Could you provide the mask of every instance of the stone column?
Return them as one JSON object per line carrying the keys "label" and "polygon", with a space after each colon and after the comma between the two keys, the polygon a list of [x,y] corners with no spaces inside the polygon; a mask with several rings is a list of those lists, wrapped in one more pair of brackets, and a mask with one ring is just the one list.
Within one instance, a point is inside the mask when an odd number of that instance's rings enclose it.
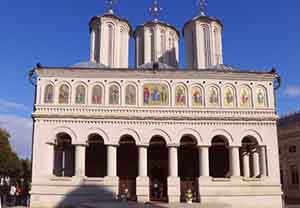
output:
{"label": "stone column", "polygon": [[137,179],[136,180],[136,190],[137,198],[138,202],[148,202],[150,199],[150,188],[149,190],[150,183],[149,178],[147,175],[147,161],[148,163],[147,154],[147,147],[145,146],[139,146],[138,149],[139,156],[138,161],[139,159],[139,164],[138,170],[139,170]]}
{"label": "stone column", "polygon": [[248,150],[244,150],[242,154],[243,166],[243,176],[249,178],[250,176],[250,171],[249,154],[247,151]]}
{"label": "stone column", "polygon": [[169,168],[168,187],[168,195],[169,203],[176,203],[180,202],[180,179],[178,176],[178,147],[176,146],[170,146],[169,149]]}
{"label": "stone column", "polygon": [[209,177],[209,147],[207,146],[201,146],[199,149],[199,164],[200,162],[199,166],[200,170],[199,169],[200,177]]}
{"label": "stone column", "polygon": [[260,171],[260,175],[261,177],[265,177],[267,176],[267,172],[266,157],[266,147],[264,146],[260,146],[259,149],[259,161]]}
{"label": "stone column", "polygon": [[239,151],[239,147],[237,146],[234,146],[230,147],[230,169],[231,177],[239,177],[240,175],[240,168]]}
{"label": "stone column", "polygon": [[90,32],[91,38],[90,36],[91,40],[90,57],[90,61],[95,62],[96,60],[96,56],[94,55],[96,55],[95,51],[96,45],[96,38],[95,29],[93,28],[91,28],[91,34]]}
{"label": "stone column", "polygon": [[254,149],[253,149],[251,153],[252,165],[252,172],[253,170],[252,175],[253,173],[252,177],[257,178],[255,177],[259,176],[259,155],[256,148]]}
{"label": "stone column", "polygon": [[116,177],[117,175],[117,147],[115,146],[107,146],[107,176],[110,177]]}
{"label": "stone column", "polygon": [[81,178],[85,176],[85,156],[86,146],[84,145],[76,145],[75,148],[75,176]]}
{"label": "stone column", "polygon": [[112,199],[115,199],[116,196],[118,196],[119,192],[119,179],[117,176],[117,146],[115,145],[108,145],[107,148],[107,175],[105,178],[105,185],[109,192],[111,192],[114,196],[112,196]]}

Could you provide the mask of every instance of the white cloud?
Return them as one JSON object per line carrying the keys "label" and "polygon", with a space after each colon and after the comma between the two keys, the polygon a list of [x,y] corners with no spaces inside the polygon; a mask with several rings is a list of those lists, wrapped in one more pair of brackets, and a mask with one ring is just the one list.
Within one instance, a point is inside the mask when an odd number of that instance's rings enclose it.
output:
{"label": "white cloud", "polygon": [[20,157],[25,158],[30,158],[31,156],[31,150],[32,124],[32,120],[29,118],[20,117],[15,115],[12,115],[0,114],[0,127],[6,129],[10,135],[11,136],[10,141],[14,150],[17,152]]}
{"label": "white cloud", "polygon": [[290,97],[300,97],[300,86],[290,86],[285,89],[285,94]]}
{"label": "white cloud", "polygon": [[29,109],[25,105],[9,101],[1,99],[0,100],[0,111],[3,112],[8,112],[17,110],[20,111],[28,111]]}

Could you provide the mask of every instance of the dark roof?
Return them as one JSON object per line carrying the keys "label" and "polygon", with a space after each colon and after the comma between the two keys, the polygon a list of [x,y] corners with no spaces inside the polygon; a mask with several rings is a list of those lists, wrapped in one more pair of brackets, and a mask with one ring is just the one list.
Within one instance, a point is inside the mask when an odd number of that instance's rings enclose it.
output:
{"label": "dark roof", "polygon": [[102,17],[108,17],[118,19],[119,21],[126,22],[129,26],[130,30],[130,34],[132,33],[133,29],[128,20],[124,18],[122,18],[116,15],[109,13],[107,13],[101,16],[96,16],[92,17],[89,23],[89,26],[91,26],[91,23],[95,20],[100,19]]}
{"label": "dark roof", "polygon": [[198,16],[197,16],[191,19],[184,24],[182,31],[183,37],[184,35],[184,30],[186,26],[192,22],[199,20],[203,22],[212,22],[212,21],[216,22],[221,25],[222,28],[224,28],[224,26],[222,22],[218,18],[210,16],[204,16],[200,15]]}
{"label": "dark roof", "polygon": [[180,37],[180,33],[175,26],[169,24],[161,21],[149,21],[141,25],[139,25],[137,26],[133,33],[133,36],[136,37],[136,33],[139,29],[144,27],[145,26],[150,26],[154,25],[159,24],[163,26],[168,27],[174,30],[175,30],[179,37]]}
{"label": "dark roof", "polygon": [[279,127],[280,126],[284,126],[292,124],[300,123],[300,111],[298,112],[291,113],[287,115],[280,118],[278,122]]}

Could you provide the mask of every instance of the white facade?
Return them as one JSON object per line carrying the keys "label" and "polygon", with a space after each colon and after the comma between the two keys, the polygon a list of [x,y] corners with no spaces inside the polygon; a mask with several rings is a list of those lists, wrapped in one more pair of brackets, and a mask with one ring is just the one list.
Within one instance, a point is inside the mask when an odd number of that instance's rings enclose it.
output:
{"label": "white facade", "polygon": [[116,16],[111,14],[105,14],[107,15],[92,18],[90,24],[91,46],[90,57],[90,61],[105,65],[109,68],[128,68],[129,39],[131,35],[131,27],[127,21]]}
{"label": "white facade", "polygon": [[[136,193],[138,201],[150,201],[150,179],[147,165],[149,156],[147,150],[153,137],[160,136],[166,141],[166,145],[169,150],[167,187],[168,202],[180,202],[180,184],[182,179],[179,175],[180,163],[178,159],[181,140],[184,136],[190,136],[195,139],[199,153],[199,174],[197,178],[198,196],[202,204],[212,204],[217,203],[234,207],[240,207],[240,202],[255,200],[255,204],[248,203],[246,207],[264,207],[277,208],[281,207],[281,187],[280,189],[276,123],[277,117],[275,111],[273,82],[276,74],[268,73],[254,73],[195,71],[166,71],[153,73],[153,71],[123,70],[53,69],[36,69],[38,77],[37,94],[34,116],[33,174],[31,207],[52,207],[63,204],[76,204],[89,200],[107,200],[119,194],[118,159],[118,150],[121,138],[125,135],[129,135],[133,138],[138,149],[138,174],[136,180]],[[107,149],[107,167],[105,176],[100,178],[86,177],[85,172],[85,153],[88,143],[88,139],[90,134],[96,134],[101,136]],[[57,143],[57,136],[62,133],[69,135],[75,150],[74,165],[74,177],[61,177],[53,175],[54,163],[54,148]],[[220,136],[226,140],[228,153],[228,173],[222,177],[213,177],[210,166],[212,141],[216,136]],[[170,99],[167,105],[152,107],[144,104],[143,88],[149,83],[163,83],[167,85]],[[200,86],[204,91],[204,105],[196,107],[193,103],[191,93],[194,86]],[[187,89],[187,101],[185,106],[176,106],[176,88],[179,84]],[[125,88],[129,84],[136,86],[137,98],[135,105],[127,105]],[[92,97],[91,91],[96,84],[103,87],[103,103],[96,105],[91,102]],[[238,103],[241,98],[240,91],[247,85],[251,91],[251,105],[245,108]],[[217,107],[210,107],[208,93],[211,85],[219,89],[219,103]],[[229,84],[234,90],[234,107],[227,108],[223,101],[226,94],[224,90]],[[63,84],[69,86],[69,99],[67,104],[59,104],[59,90]],[[119,86],[119,104],[110,104],[109,89],[114,84]],[[263,107],[256,104],[256,89],[264,86],[267,103]],[[254,138],[257,144],[256,148],[245,154],[243,142],[245,137]],[[81,84],[86,88],[84,104],[76,104],[76,90]],[[53,99],[51,103],[45,103],[45,90],[49,85],[53,86]],[[82,196],[75,198],[76,193]]]}
{"label": "white facade", "polygon": [[177,67],[179,63],[179,33],[176,28],[165,23],[155,21],[149,22],[137,28],[134,33],[134,36],[136,44],[136,67],[140,67],[138,66],[149,63],[158,62],[166,64],[173,67]]}
{"label": "white facade", "polygon": [[186,54],[186,61],[188,68],[204,69],[210,66],[218,65],[223,64],[222,43],[222,36],[223,26],[219,20],[211,17],[205,16],[200,16],[191,20],[186,23],[183,29],[185,42]]}

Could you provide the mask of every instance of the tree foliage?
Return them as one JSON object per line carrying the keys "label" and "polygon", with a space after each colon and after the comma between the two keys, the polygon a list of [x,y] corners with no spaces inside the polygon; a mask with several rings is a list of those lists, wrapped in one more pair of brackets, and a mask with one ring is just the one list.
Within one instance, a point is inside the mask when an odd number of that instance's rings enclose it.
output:
{"label": "tree foliage", "polygon": [[20,160],[17,154],[12,150],[11,145],[9,140],[10,136],[8,132],[3,129],[0,128],[0,175],[2,175],[14,177],[23,177],[30,178],[30,161],[26,160]]}

